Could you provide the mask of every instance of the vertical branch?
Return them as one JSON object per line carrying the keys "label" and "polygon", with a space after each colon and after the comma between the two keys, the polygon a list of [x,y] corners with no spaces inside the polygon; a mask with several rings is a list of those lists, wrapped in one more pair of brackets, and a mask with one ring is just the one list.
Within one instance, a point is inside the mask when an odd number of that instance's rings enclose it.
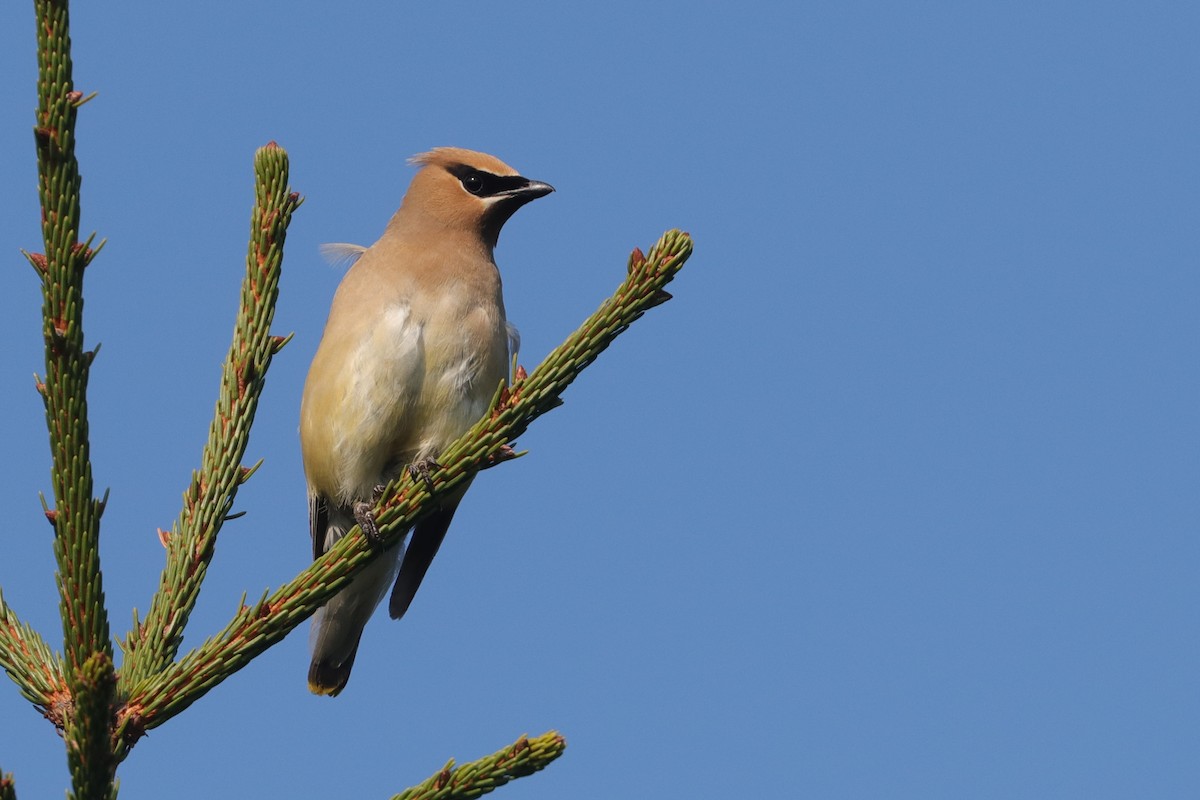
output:
{"label": "vertical branch", "polygon": [[37,0],[39,81],[36,141],[45,256],[29,258],[42,272],[46,377],[39,387],[45,400],[52,458],[52,477],[55,507],[47,512],[55,528],[55,545],[68,670],[74,673],[95,652],[111,653],[108,621],[104,607],[98,555],[98,534],[102,504],[93,497],[93,481],[89,452],[86,389],[90,364],[95,353],[84,351],[83,318],[83,271],[94,254],[87,245],[78,241],[81,178],[74,152],[76,110],[81,97],[73,90],[67,3],[63,0]]}
{"label": "vertical branch", "polygon": [[75,707],[64,727],[76,798],[97,798],[111,794],[116,761],[112,758],[110,728],[115,687],[112,671],[112,650],[99,563],[98,541],[103,502],[94,498],[89,450],[86,393],[89,368],[95,353],[84,350],[83,317],[83,272],[94,254],[88,242],[79,242],[81,179],[74,151],[76,111],[83,98],[73,87],[67,0],[35,0],[38,48],[38,105],[35,131],[44,254],[27,256],[42,278],[46,377],[39,387],[45,400],[52,459],[53,508],[46,511],[55,529],[54,547],[63,627],[67,685]]}
{"label": "vertical branch", "polygon": [[67,722],[66,730],[68,766],[72,776],[73,791],[68,795],[68,800],[110,800],[116,797],[115,772],[118,761],[115,757],[109,733],[113,716],[111,703],[107,700],[113,697],[116,686],[116,677],[112,661],[106,653],[97,652],[91,656],[74,677],[74,683],[78,687],[74,712]]}
{"label": "vertical branch", "polygon": [[293,213],[303,200],[288,185],[289,162],[285,151],[272,142],[257,151],[255,158],[256,185],[249,248],[234,336],[224,364],[218,402],[200,464],[184,496],[184,508],[170,532],[164,535],[168,561],[145,621],[127,636],[121,679],[123,689],[164,669],[176,656],[188,617],[194,606],[214,550],[217,534],[230,513],[239,486],[249,479],[255,468],[242,466],[250,429],[271,359],[289,340],[270,333],[278,292],[286,230]]}

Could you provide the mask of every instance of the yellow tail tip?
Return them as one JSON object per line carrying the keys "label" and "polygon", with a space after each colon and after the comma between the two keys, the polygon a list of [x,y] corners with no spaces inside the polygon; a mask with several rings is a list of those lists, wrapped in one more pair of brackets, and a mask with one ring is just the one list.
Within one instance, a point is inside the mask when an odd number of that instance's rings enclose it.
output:
{"label": "yellow tail tip", "polygon": [[343,687],[341,686],[320,684],[310,680],[308,683],[308,688],[310,692],[316,695],[329,696],[335,696],[340,692]]}
{"label": "yellow tail tip", "polygon": [[335,665],[325,660],[313,660],[308,673],[308,687],[311,692],[318,695],[335,696],[339,694],[348,682],[353,664],[355,653],[352,653],[346,663]]}

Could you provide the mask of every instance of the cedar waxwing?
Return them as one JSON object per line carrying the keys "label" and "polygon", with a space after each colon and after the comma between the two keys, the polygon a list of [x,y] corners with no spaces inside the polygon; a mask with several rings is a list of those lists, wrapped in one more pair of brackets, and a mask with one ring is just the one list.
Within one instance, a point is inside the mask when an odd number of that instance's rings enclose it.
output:
{"label": "cedar waxwing", "polygon": [[[519,207],[554,190],[549,184],[527,179],[491,155],[455,148],[439,148],[411,159],[421,167],[379,241],[369,248],[335,244],[331,249],[356,259],[336,291],[323,336],[307,376],[301,407],[300,437],[308,490],[314,559],[325,552],[358,522],[367,536],[378,535],[370,511],[376,490],[406,468],[427,473],[443,450],[483,416],[501,380],[505,379],[519,339],[506,320],[499,272],[492,256],[501,227]],[[404,615],[448,529],[465,488],[439,500],[439,507],[415,526],[407,546],[382,554],[314,615],[311,634],[312,656],[308,679],[311,692],[336,696],[347,684],[364,626],[394,579],[389,608],[392,619]]]}

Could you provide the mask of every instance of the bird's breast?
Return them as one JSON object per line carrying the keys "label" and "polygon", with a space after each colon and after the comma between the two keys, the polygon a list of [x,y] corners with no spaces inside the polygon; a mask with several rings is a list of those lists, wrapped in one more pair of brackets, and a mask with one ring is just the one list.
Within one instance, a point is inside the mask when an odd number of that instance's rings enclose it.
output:
{"label": "bird's breast", "polygon": [[[397,300],[359,327],[353,346],[344,351],[320,346],[315,363],[329,361],[330,368],[311,372],[302,410],[306,467],[310,483],[321,492],[344,502],[367,495],[373,487],[389,478],[400,466],[436,456],[483,415],[492,396],[507,374],[508,342],[503,306],[497,302],[465,302],[449,294],[434,298],[406,298]],[[314,383],[313,374],[322,375],[320,384]]]}
{"label": "bird's breast", "polygon": [[507,375],[508,341],[503,308],[497,304],[479,303],[468,305],[447,303],[442,313],[433,315],[427,320],[423,339],[426,363],[424,373],[425,389],[418,415],[423,421],[417,458],[433,457],[464,432],[482,416],[499,384]]}

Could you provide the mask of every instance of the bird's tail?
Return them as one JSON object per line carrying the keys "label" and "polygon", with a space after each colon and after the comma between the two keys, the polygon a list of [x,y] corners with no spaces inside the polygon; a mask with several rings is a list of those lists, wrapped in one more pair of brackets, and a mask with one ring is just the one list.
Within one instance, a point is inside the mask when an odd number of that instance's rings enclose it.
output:
{"label": "bird's tail", "polygon": [[319,695],[336,696],[347,684],[361,638],[361,631],[349,650],[349,654],[339,663],[331,659],[314,657],[310,664],[308,675],[308,685],[311,692]]}
{"label": "bird's tail", "polygon": [[316,694],[335,696],[344,688],[349,678],[365,625],[395,577],[402,548],[397,547],[394,552],[383,553],[313,616],[310,638],[312,657],[308,675],[309,690]]}

